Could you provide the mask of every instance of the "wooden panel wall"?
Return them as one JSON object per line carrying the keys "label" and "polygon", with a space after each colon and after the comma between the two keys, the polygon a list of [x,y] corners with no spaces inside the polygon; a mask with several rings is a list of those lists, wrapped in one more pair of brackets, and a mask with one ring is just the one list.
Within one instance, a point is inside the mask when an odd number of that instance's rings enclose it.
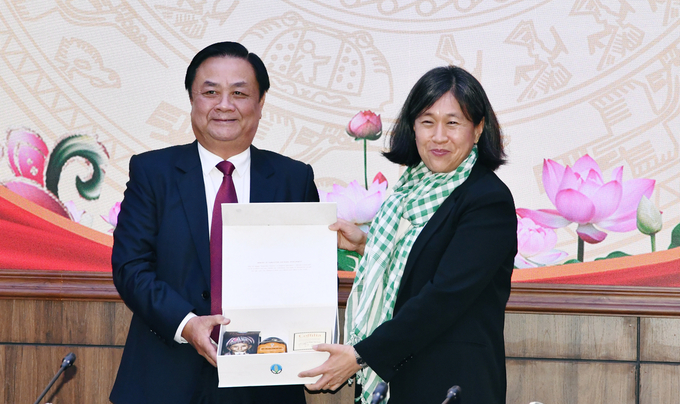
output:
{"label": "wooden panel wall", "polygon": [[49,391],[42,402],[63,403],[106,403],[122,353],[122,348],[54,345],[4,345],[0,346],[0,377],[3,381],[0,391],[0,401],[4,403],[33,403],[38,397],[58,370],[64,356],[69,352],[75,353],[77,358],[74,365],[66,370]]}
{"label": "wooden panel wall", "polygon": [[641,361],[640,372],[640,404],[673,403],[680,403],[680,318],[642,318],[640,322],[640,357]]}
{"label": "wooden panel wall", "polygon": [[[66,370],[50,390],[42,402],[57,404],[80,404],[109,403],[108,398],[120,361],[132,312],[121,302],[40,300],[16,299],[0,300],[0,394],[0,403],[33,403],[59,369],[63,359],[70,351],[76,354],[75,364]],[[353,389],[347,386],[335,393],[308,393],[308,404],[353,403]]]}
{"label": "wooden panel wall", "polygon": [[0,381],[0,403],[33,403],[59,369],[63,358],[70,352],[77,354],[74,366],[68,368],[51,389],[43,402],[64,403],[106,403],[119,364],[131,314],[122,302],[110,302],[0,299]]}
{"label": "wooden panel wall", "polygon": [[[663,290],[657,293],[648,289],[614,288],[610,290],[569,287],[541,286],[533,289],[514,285],[506,319],[506,348],[508,371],[508,404],[528,404],[533,401],[549,404],[663,404],[678,403],[680,384],[680,299],[676,290]],[[112,289],[110,277],[63,274],[50,274],[45,278],[28,278],[13,273],[0,273],[0,403],[31,403],[35,400],[58,369],[64,356],[71,351],[77,355],[76,363],[57,382],[43,402],[76,404],[106,403],[119,364],[131,314]],[[308,404],[352,404],[353,389],[346,386],[335,394],[324,393],[308,394]],[[351,281],[341,279],[341,295],[346,297]]]}
{"label": "wooden panel wall", "polygon": [[624,316],[598,316],[508,313],[506,320],[506,354],[508,369],[508,394],[507,403],[527,404],[533,401],[549,404],[573,404],[602,403],[629,404],[678,404],[680,394],[680,319]]}

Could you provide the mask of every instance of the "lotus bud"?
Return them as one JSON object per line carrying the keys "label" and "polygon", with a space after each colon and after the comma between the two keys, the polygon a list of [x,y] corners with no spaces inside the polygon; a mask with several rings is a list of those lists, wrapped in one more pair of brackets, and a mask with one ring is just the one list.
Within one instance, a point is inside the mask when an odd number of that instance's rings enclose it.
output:
{"label": "lotus bud", "polygon": [[662,228],[663,223],[662,222],[661,212],[656,207],[646,196],[642,196],[637,208],[637,227],[640,232],[646,235],[650,235],[658,233]]}
{"label": "lotus bud", "polygon": [[387,180],[384,175],[380,172],[378,172],[374,178],[373,181],[373,183],[377,182],[380,184],[386,183],[387,185]]}
{"label": "lotus bud", "polygon": [[369,110],[367,111],[362,111],[356,114],[350,121],[346,129],[347,134],[359,140],[376,140],[380,138],[382,134],[382,124],[380,116]]}

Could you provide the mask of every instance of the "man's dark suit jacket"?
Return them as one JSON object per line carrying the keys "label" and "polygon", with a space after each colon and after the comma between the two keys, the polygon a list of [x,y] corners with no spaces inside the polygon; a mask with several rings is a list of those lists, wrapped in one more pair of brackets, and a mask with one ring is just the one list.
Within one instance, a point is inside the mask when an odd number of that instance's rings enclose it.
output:
{"label": "man's dark suit jacket", "polygon": [[512,194],[493,172],[478,163],[474,167],[469,178],[447,198],[423,229],[410,251],[400,286],[393,319],[382,324],[368,337],[354,347],[373,370],[390,384],[390,404],[413,403],[425,404],[442,402],[452,385],[461,386],[461,403],[505,404],[506,383],[504,343],[504,311],[510,292],[510,283],[517,247],[517,222]]}
{"label": "man's dark suit jacket", "polygon": [[[203,176],[196,142],[145,153],[131,157],[128,182],[115,231],[112,257],[113,279],[119,294],[133,313],[128,336],[116,380],[110,396],[111,401],[118,404],[189,403],[207,362],[190,344],[179,344],[174,341],[175,332],[187,313],[192,312],[200,316],[210,314],[209,226]],[[318,193],[313,181],[313,172],[310,166],[272,152],[263,151],[251,146],[251,171],[250,202],[318,202]],[[283,386],[288,389],[298,389],[304,401],[303,386]]]}

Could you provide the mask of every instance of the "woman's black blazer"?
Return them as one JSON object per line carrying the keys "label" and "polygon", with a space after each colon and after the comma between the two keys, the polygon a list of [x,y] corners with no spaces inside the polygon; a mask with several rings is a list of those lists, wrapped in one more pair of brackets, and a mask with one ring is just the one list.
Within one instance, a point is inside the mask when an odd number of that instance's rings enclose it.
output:
{"label": "woman's black blazer", "polygon": [[468,179],[447,198],[423,229],[413,246],[409,255],[398,294],[393,318],[380,326],[368,337],[354,347],[374,371],[390,384],[390,404],[441,403],[452,386],[461,386],[461,403],[504,404],[506,393],[505,357],[503,332],[505,307],[509,297],[511,277],[517,248],[517,222],[512,195],[503,182],[490,170],[478,163],[474,167]]}

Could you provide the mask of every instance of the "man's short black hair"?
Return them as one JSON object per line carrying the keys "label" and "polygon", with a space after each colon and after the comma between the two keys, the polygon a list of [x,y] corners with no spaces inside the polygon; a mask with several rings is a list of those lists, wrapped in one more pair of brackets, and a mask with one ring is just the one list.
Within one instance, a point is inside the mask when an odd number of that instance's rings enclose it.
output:
{"label": "man's short black hair", "polygon": [[192,99],[192,87],[198,67],[206,60],[212,57],[231,57],[240,58],[248,61],[254,69],[255,75],[259,88],[259,94],[260,100],[270,87],[270,80],[265,66],[261,59],[255,54],[250,52],[241,44],[234,42],[220,42],[210,45],[197,53],[192,60],[187,69],[185,80],[185,89],[188,91],[190,99]]}

